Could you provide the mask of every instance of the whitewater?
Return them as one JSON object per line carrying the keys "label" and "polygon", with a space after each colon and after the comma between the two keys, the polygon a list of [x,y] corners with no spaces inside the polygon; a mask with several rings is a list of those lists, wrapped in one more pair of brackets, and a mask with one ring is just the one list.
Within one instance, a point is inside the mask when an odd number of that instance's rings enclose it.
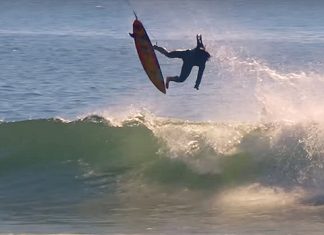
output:
{"label": "whitewater", "polygon": [[[16,0],[0,2],[0,234],[238,234],[323,234],[324,228],[324,109],[323,4],[316,1],[289,1],[279,2],[257,1],[119,1],[115,0],[77,1],[28,1]],[[193,88],[197,72],[195,68],[186,82],[179,84],[172,83],[166,95],[160,93],[149,81],[138,60],[133,41],[127,34],[132,30],[133,9],[143,22],[153,42],[171,49],[195,47],[195,33],[201,33],[212,58],[207,64],[199,92]],[[164,77],[179,74],[182,62],[158,55]]]}

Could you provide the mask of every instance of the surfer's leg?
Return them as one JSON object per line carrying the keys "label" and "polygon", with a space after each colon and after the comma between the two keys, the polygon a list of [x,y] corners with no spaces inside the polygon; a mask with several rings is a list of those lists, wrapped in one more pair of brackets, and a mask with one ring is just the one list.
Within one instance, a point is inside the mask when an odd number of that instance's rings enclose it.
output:
{"label": "surfer's leg", "polygon": [[179,82],[177,83],[183,82],[187,79],[191,72],[193,66],[189,65],[191,64],[185,63],[184,63],[182,67],[180,76],[167,77],[166,80],[166,87],[168,90],[169,84],[170,81]]}
{"label": "surfer's leg", "polygon": [[175,81],[180,77],[178,76],[174,76],[172,77],[167,77],[166,80],[166,87],[168,90],[169,86],[169,82],[171,81]]}
{"label": "surfer's leg", "polygon": [[191,72],[193,66],[189,64],[184,62],[183,66],[182,67],[180,75],[177,80],[174,81],[176,82],[183,82],[187,79]]}

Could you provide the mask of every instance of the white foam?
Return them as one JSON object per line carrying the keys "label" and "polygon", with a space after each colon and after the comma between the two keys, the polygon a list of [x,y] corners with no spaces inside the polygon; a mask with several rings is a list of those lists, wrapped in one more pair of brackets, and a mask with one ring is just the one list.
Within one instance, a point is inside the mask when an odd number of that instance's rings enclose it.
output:
{"label": "white foam", "polygon": [[285,191],[281,188],[275,187],[264,186],[258,183],[254,183],[249,185],[232,188],[223,191],[219,194],[214,197],[213,202],[213,207],[219,207],[229,209],[239,209],[237,208],[252,210],[259,210],[265,209],[285,207],[292,205],[298,202],[304,196],[305,192],[300,188],[296,188],[290,191]]}

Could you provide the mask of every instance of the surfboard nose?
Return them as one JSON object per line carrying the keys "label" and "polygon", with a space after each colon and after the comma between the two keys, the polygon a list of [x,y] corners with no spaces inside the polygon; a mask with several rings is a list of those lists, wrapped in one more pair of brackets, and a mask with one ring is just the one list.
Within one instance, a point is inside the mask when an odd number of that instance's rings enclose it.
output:
{"label": "surfboard nose", "polygon": [[133,23],[133,27],[138,27],[136,28],[143,27],[142,23],[138,20],[136,19],[135,19]]}

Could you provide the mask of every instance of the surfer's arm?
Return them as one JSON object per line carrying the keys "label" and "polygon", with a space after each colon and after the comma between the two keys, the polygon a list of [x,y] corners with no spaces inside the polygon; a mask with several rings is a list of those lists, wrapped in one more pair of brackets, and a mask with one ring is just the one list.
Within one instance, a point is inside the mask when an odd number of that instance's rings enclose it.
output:
{"label": "surfer's arm", "polygon": [[198,74],[197,76],[196,83],[194,88],[198,90],[199,90],[199,86],[201,82],[202,77],[205,67],[205,65],[200,65],[202,66],[199,66]]}
{"label": "surfer's arm", "polygon": [[154,44],[153,48],[158,51],[162,54],[169,58],[180,58],[182,59],[185,55],[185,54],[189,52],[182,50],[168,51],[166,48],[155,45]]}
{"label": "surfer's arm", "polygon": [[158,51],[162,54],[168,57],[169,57],[169,53],[171,52],[167,51],[167,49],[166,48],[155,45],[153,45],[153,48]]}

